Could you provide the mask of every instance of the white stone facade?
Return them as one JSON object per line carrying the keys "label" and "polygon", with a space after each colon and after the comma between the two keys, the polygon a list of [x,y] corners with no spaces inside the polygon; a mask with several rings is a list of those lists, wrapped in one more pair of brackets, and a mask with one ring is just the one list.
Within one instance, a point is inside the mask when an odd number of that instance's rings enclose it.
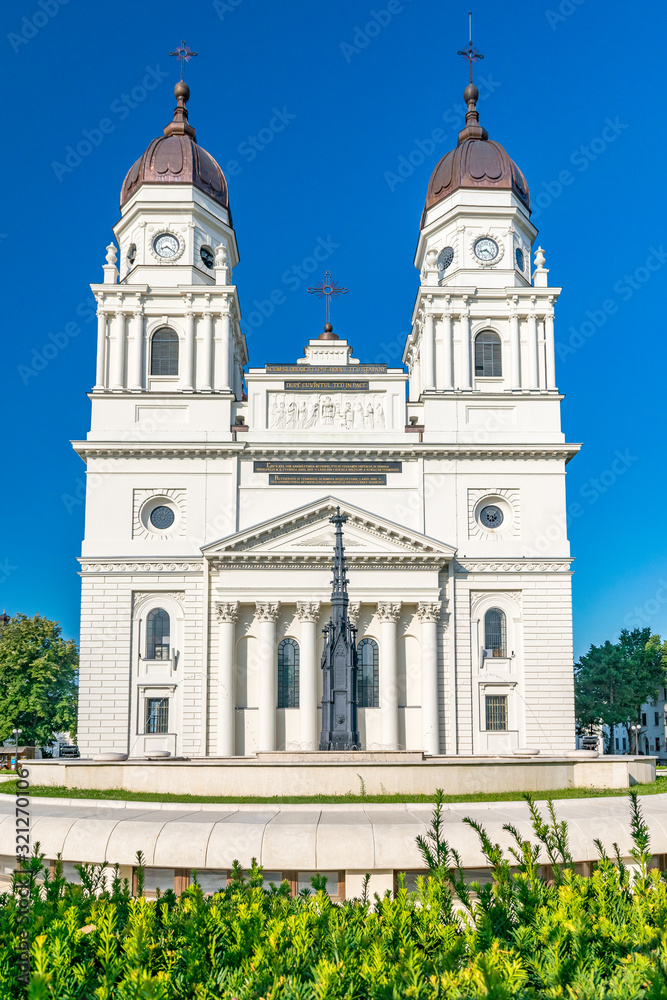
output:
{"label": "white stone facade", "polygon": [[[560,429],[560,400],[555,381],[553,307],[561,289],[549,287],[542,252],[529,272],[535,230],[523,205],[511,190],[460,189],[427,212],[415,258],[421,280],[404,357],[408,370],[358,362],[345,340],[311,340],[302,359],[277,358],[244,374],[248,358],[232,271],[239,258],[228,212],[192,184],[144,184],[129,198],[114,231],[121,259],[110,246],[102,284],[92,285],[98,304],[98,350],[90,435],[74,446],[87,464],[86,531],[82,554],[82,611],[79,743],[83,753],[116,751],[139,755],[160,751],[193,757],[247,755],[259,750],[314,749],[319,738],[322,630],[328,619],[333,533],[328,519],[338,505],[348,517],[344,537],[357,638],[375,641],[376,665],[369,666],[369,705],[359,708],[360,738],[366,748],[422,750],[430,754],[503,754],[525,745],[556,754],[574,747],[570,559],[565,523],[565,465],[579,447],[566,444]],[[168,373],[153,370],[154,334],[171,330],[178,354]],[[285,638],[298,650],[298,681],[281,689],[277,648]],[[491,374],[480,368],[476,338],[481,331],[498,335]],[[493,238],[501,250],[492,266],[477,261],[471,247],[481,235]],[[158,234],[174,235],[179,251],[166,261],[153,250]],[[448,245],[456,251],[451,269],[438,271],[437,256]],[[168,615],[169,637],[154,631],[157,608]],[[202,263],[200,249],[215,247],[215,266]],[[490,619],[498,623],[496,645],[489,647]]]}

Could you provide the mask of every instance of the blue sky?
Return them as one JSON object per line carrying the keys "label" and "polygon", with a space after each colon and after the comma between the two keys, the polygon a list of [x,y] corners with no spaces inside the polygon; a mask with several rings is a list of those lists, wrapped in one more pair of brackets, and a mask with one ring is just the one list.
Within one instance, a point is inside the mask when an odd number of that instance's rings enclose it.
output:
{"label": "blue sky", "polygon": [[[409,324],[417,279],[412,260],[428,178],[439,157],[455,144],[467,67],[456,51],[467,43],[467,4],[401,0],[338,0],[334,5],[305,0],[143,1],[93,5],[77,0],[4,0],[5,149],[0,217],[0,260],[4,281],[3,393],[4,420],[0,608],[60,619],[68,636],[78,636],[78,556],[83,529],[83,465],[68,443],[87,432],[96,336],[88,282],[101,280],[104,250],[118,215],[118,194],[126,170],[171,117],[177,64],[166,55],[183,38],[200,53],[186,69],[193,96],[188,107],[200,141],[226,169],[242,261],[235,273],[246,318],[278,288],[286,300],[248,336],[252,362],[292,360],[321,326],[321,306],[291,274],[322,240],[332,249],[327,265],[351,293],[336,305],[336,331],[349,337],[362,361],[394,359]],[[557,307],[558,375],[567,440],[585,442],[569,469],[570,536],[576,561],[574,582],[575,650],[614,637],[624,625],[644,624],[667,636],[667,538],[661,515],[665,485],[663,344],[667,241],[663,179],[665,88],[656,46],[667,28],[664,4],[633,20],[619,0],[517,0],[512,4],[476,3],[474,41],[486,58],[477,68],[482,123],[520,165],[529,182],[552,284],[565,288]],[[66,154],[84,140],[91,148],[79,161]]]}

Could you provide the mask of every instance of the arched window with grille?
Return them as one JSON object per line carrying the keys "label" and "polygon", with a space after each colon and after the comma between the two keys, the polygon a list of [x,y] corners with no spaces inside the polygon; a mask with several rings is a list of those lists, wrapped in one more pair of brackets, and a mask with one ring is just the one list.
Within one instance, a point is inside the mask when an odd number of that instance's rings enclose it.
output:
{"label": "arched window with grille", "polygon": [[278,650],[278,708],[299,708],[299,645],[293,638],[286,638],[279,643]]}
{"label": "arched window with grille", "polygon": [[505,614],[501,609],[495,608],[491,608],[486,612],[484,621],[485,641],[485,648],[492,651],[492,656],[507,657],[507,639],[506,618]]}
{"label": "arched window with grille", "polygon": [[146,623],[147,634],[146,641],[146,658],[150,660],[159,659],[168,659],[170,654],[170,616],[163,608],[155,608],[148,613]]}
{"label": "arched window with grille", "polygon": [[499,337],[494,331],[483,331],[475,337],[475,377],[502,377],[502,359],[501,342]]}
{"label": "arched window with grille", "polygon": [[164,376],[178,376],[179,350],[179,342],[178,335],[172,330],[165,327],[157,330],[153,335],[151,342],[151,363],[150,367],[151,375]]}
{"label": "arched window with grille", "polygon": [[363,708],[379,707],[379,667],[378,644],[372,638],[364,638],[358,643],[357,650],[357,706]]}

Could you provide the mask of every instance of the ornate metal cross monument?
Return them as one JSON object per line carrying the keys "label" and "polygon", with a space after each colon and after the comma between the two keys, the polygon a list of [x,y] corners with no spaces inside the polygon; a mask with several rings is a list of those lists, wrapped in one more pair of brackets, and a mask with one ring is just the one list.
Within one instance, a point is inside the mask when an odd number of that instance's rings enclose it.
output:
{"label": "ornate metal cross monument", "polygon": [[181,81],[184,81],[184,63],[189,61],[191,57],[195,57],[199,54],[192,50],[185,43],[182,39],[180,45],[175,51],[169,53],[169,57],[175,57],[179,59],[181,64]]}
{"label": "ornate metal cross monument", "polygon": [[348,598],[342,526],[348,518],[336,507],[336,514],[329,519],[335,527],[335,538],[330,623],[324,628],[325,642],[321,664],[323,672],[322,727],[319,746],[319,750],[347,751],[360,749],[357,713],[357,669],[356,630],[348,620]]}
{"label": "ornate metal cross monument", "polygon": [[484,58],[485,57],[473,47],[472,38],[472,12],[469,12],[469,44],[467,50],[458,50],[457,54],[461,55],[469,61],[470,84],[473,84],[473,63]]}
{"label": "ornate metal cross monument", "polygon": [[331,272],[327,270],[323,279],[319,284],[307,289],[308,293],[316,294],[318,298],[325,298],[326,306],[325,310],[326,314],[326,323],[330,325],[330,298],[335,298],[348,293],[350,289],[338,285],[336,281],[332,278]]}

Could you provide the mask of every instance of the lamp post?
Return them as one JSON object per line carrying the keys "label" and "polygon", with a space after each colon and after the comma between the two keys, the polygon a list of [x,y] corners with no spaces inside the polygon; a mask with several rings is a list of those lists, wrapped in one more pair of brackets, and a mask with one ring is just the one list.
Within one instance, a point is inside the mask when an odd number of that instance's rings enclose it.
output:
{"label": "lamp post", "polygon": [[15,749],[15,755],[13,759],[13,764],[16,769],[18,768],[18,739],[23,729],[14,727],[12,731],[14,737]]}
{"label": "lamp post", "polygon": [[638,740],[639,732],[641,729],[641,725],[637,723],[629,725],[630,732],[634,735],[635,755],[637,755],[638,751]]}

